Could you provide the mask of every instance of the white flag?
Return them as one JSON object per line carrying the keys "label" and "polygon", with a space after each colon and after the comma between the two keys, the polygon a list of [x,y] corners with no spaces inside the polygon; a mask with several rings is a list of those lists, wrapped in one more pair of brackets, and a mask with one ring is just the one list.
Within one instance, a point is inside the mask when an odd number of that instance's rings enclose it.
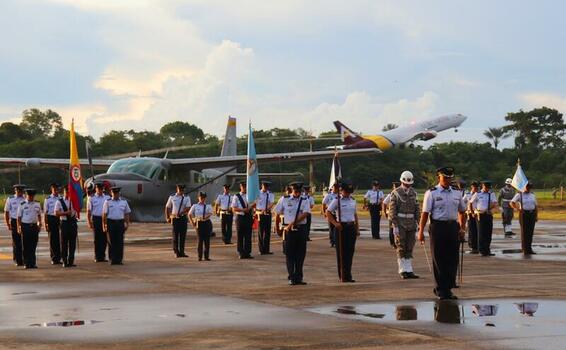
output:
{"label": "white flag", "polygon": [[528,184],[528,180],[522,169],[520,164],[517,164],[517,168],[513,178],[512,181],[511,185],[516,189],[521,192],[525,192],[527,184]]}
{"label": "white flag", "polygon": [[340,181],[342,177],[341,168],[337,155],[335,155],[333,159],[329,182],[329,189],[333,187],[334,183]]}

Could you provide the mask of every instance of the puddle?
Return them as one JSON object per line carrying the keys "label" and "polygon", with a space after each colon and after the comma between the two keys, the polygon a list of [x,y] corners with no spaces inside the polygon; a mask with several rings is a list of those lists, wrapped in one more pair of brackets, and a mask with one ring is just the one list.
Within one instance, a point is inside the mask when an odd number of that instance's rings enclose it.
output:
{"label": "puddle", "polygon": [[90,320],[72,320],[70,321],[64,321],[46,322],[42,323],[30,324],[31,327],[70,327],[79,326],[90,325],[100,323],[102,323],[102,321]]}
{"label": "puddle", "polygon": [[33,291],[30,291],[26,292],[16,292],[10,294],[12,295],[24,295],[37,294],[38,292]]}
{"label": "puddle", "polygon": [[343,307],[339,307],[336,311],[336,313],[343,314],[358,315],[371,318],[376,318],[380,319],[384,317],[385,316],[384,314],[370,313],[358,313],[355,308],[356,307],[350,306],[341,306]]}

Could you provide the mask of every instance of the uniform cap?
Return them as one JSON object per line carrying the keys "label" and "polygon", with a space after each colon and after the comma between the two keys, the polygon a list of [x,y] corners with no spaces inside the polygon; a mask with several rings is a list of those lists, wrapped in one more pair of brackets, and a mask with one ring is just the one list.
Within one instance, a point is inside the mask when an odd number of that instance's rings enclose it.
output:
{"label": "uniform cap", "polygon": [[24,189],[26,186],[23,184],[14,184],[13,187],[15,189]]}
{"label": "uniform cap", "polygon": [[206,198],[207,196],[206,192],[202,191],[201,190],[198,194],[199,197]]}
{"label": "uniform cap", "polygon": [[478,182],[476,181],[472,181],[471,184],[471,186],[473,186],[477,187],[478,186]]}
{"label": "uniform cap", "polygon": [[261,184],[267,186],[268,188],[270,184],[271,186],[272,182],[268,181],[261,181]]}
{"label": "uniform cap", "polygon": [[36,194],[37,192],[36,190],[32,188],[29,188],[25,190],[25,191],[27,195],[31,195],[32,196]]}
{"label": "uniform cap", "polygon": [[509,184],[508,185],[512,184],[512,179],[511,178],[507,178],[505,181],[505,184]]}
{"label": "uniform cap", "polygon": [[379,186],[380,185],[379,181],[375,180],[372,182],[373,187],[374,186]]}
{"label": "uniform cap", "polygon": [[114,192],[120,192],[121,188],[122,187],[111,187],[111,191]]}
{"label": "uniform cap", "polygon": [[54,188],[59,188],[60,186],[59,184],[54,182],[55,183],[51,183],[50,186],[50,188],[56,187]]}
{"label": "uniform cap", "polygon": [[482,180],[481,183],[482,184],[487,186],[491,186],[492,185],[492,181],[490,180]]}
{"label": "uniform cap", "polygon": [[349,182],[345,181],[340,184],[341,189],[349,193],[353,193],[354,189],[353,184]]}
{"label": "uniform cap", "polygon": [[102,182],[97,182],[93,185],[97,188],[104,188],[104,183]]}
{"label": "uniform cap", "polygon": [[437,175],[439,175],[450,178],[454,177],[454,168],[452,167],[441,167],[436,170]]}
{"label": "uniform cap", "polygon": [[227,189],[229,189],[231,186],[228,184],[224,184],[223,187]]}
{"label": "uniform cap", "polygon": [[301,190],[303,186],[303,183],[301,182],[293,182],[288,185],[294,190]]}
{"label": "uniform cap", "polygon": [[304,184],[303,189],[308,190],[312,187],[309,185],[305,185]]}
{"label": "uniform cap", "polygon": [[186,186],[185,184],[176,184],[176,187],[180,189],[184,189],[183,190],[187,187]]}

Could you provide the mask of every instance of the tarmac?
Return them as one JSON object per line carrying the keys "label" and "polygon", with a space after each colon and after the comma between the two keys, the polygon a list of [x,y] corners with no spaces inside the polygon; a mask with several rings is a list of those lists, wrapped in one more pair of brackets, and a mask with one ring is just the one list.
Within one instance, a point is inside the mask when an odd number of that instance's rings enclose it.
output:
{"label": "tarmac", "polygon": [[[308,286],[289,286],[280,240],[275,236],[272,245],[273,255],[258,255],[257,244],[253,245],[254,260],[238,260],[235,245],[224,245],[218,236],[212,240],[211,261],[196,261],[195,231],[190,228],[186,260],[175,258],[171,249],[169,225],[133,223],[127,234],[124,266],[93,262],[92,234],[83,222],[79,223],[80,249],[74,269],[50,265],[46,233],[41,232],[38,253],[38,270],[23,270],[12,265],[11,244],[5,225],[0,230],[0,349],[96,349],[103,347],[110,349],[375,349],[563,349],[566,342],[566,222],[546,221],[537,223],[534,248],[538,254],[526,260],[519,252],[520,238],[503,238],[499,219],[495,223],[495,233],[492,245],[495,258],[465,254],[463,281],[460,288],[454,290],[460,299],[450,304],[438,304],[432,294],[433,282],[422,245],[415,246],[414,268],[420,279],[402,281],[397,274],[395,252],[390,246],[384,220],[381,241],[370,238],[368,219],[361,220],[362,234],[356,245],[353,272],[356,283],[340,283],[337,276],[335,251],[329,246],[326,222],[315,214],[304,271]],[[537,311],[531,314],[524,312],[525,303],[536,303]],[[480,314],[477,310],[491,310],[491,314]],[[214,221],[215,232],[220,226]],[[516,221],[514,231],[519,232]]]}

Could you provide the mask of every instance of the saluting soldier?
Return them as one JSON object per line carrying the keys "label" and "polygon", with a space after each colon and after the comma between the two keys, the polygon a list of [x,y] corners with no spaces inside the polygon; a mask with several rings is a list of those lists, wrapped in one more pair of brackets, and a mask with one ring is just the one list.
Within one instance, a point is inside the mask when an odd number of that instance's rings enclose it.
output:
{"label": "saluting soldier", "polygon": [[41,229],[42,223],[42,212],[40,203],[34,200],[36,190],[30,188],[26,190],[26,200],[22,202],[18,208],[17,215],[17,223],[18,231],[21,236],[23,251],[23,262],[26,269],[33,269],[37,268],[36,259],[36,250],[38,242],[38,235]]}
{"label": "saluting soldier", "polygon": [[[340,197],[333,200],[328,207],[327,211],[329,215],[327,215],[328,220],[335,227],[336,241],[336,251],[338,275],[341,282],[355,282],[352,276],[352,265],[355,248],[356,239],[360,235],[358,223],[358,218],[356,208],[356,201],[351,195],[353,192],[353,185],[349,183],[341,183],[341,193]],[[336,217],[329,214],[336,212]]]}
{"label": "saluting soldier", "polygon": [[221,223],[222,239],[225,244],[231,244],[232,234],[233,219],[233,215],[231,207],[232,196],[230,193],[230,185],[226,184],[223,187],[223,193],[218,195],[215,202],[215,212],[218,217],[219,215],[221,219]]}
{"label": "saluting soldier", "polygon": [[412,261],[413,257],[413,250],[416,240],[417,222],[420,213],[418,200],[416,191],[411,187],[414,181],[413,174],[409,171],[404,171],[400,176],[401,185],[394,190],[391,194],[391,200],[389,206],[389,216],[392,222],[395,239],[398,261],[398,269],[400,276],[404,279],[409,279],[420,278],[413,271]]}
{"label": "saluting soldier", "polygon": [[60,186],[56,183],[51,183],[50,188],[51,194],[44,199],[44,226],[49,238],[51,264],[56,265],[61,263],[61,255],[60,232],[60,220],[55,211],[55,206],[60,197],[59,190],[60,192]]}
{"label": "saluting soldier", "polygon": [[103,208],[103,222],[104,230],[108,235],[110,265],[122,265],[124,250],[124,236],[130,224],[130,216],[131,210],[126,200],[120,198],[120,187],[111,187],[112,198],[105,201]]}
{"label": "saluting soldier", "polygon": [[103,229],[102,215],[104,203],[111,197],[104,193],[104,184],[98,181],[95,185],[95,192],[87,198],[87,220],[89,228],[93,230],[94,242],[94,248],[95,262],[107,262],[106,256],[107,242],[107,236]]}
{"label": "saluting soldier", "polygon": [[491,181],[485,180],[481,182],[482,186],[481,191],[473,195],[471,199],[471,202],[476,211],[478,230],[478,247],[480,255],[485,257],[494,255],[490,249],[492,239],[493,227],[493,211],[497,205],[497,199],[495,194],[491,190]]}
{"label": "saluting soldier", "polygon": [[311,227],[312,221],[312,211],[314,207],[315,203],[315,200],[311,193],[311,188],[308,184],[303,186],[304,191],[303,195],[307,198],[310,207],[310,211],[307,216],[307,228],[306,226],[307,234],[307,241],[311,241],[310,236]]}
{"label": "saluting soldier", "polygon": [[61,232],[61,249],[63,261],[63,267],[75,267],[74,260],[78,233],[77,222],[77,213],[70,200],[67,187],[64,188],[64,198],[59,197],[55,205],[55,215],[60,218]]}
{"label": "saluting soldier", "polygon": [[15,194],[7,198],[4,207],[4,217],[8,230],[11,231],[12,241],[13,261],[16,266],[24,266],[22,251],[23,252],[21,236],[18,232],[18,226],[17,222],[18,214],[18,209],[23,202],[25,201],[24,192],[25,185],[17,184],[13,186]]}
{"label": "saluting soldier", "polygon": [[189,217],[193,226],[197,232],[198,242],[197,250],[198,254],[198,260],[202,262],[203,256],[206,261],[210,261],[209,255],[210,249],[210,239],[212,232],[212,223],[210,219],[213,213],[212,206],[206,203],[207,194],[204,192],[199,192],[198,197],[198,203],[192,205],[189,211]]}
{"label": "saluting soldier", "polygon": [[165,207],[165,214],[168,222],[172,224],[172,239],[174,255],[178,258],[184,258],[189,256],[185,254],[185,244],[188,226],[188,220],[187,215],[191,206],[191,202],[190,197],[186,196],[184,192],[185,188],[185,184],[176,184],[176,192],[169,197]]}
{"label": "saluting soldier", "polygon": [[335,247],[336,241],[336,236],[335,229],[328,217],[328,215],[333,215],[335,219],[337,214],[333,211],[327,211],[328,207],[331,202],[338,197],[339,193],[339,183],[335,182],[323,199],[322,204],[322,212],[323,216],[327,219],[328,223],[329,231],[329,239],[331,247]]}
{"label": "saluting soldier", "polygon": [[368,190],[364,196],[364,209],[368,210],[370,214],[371,222],[371,231],[373,239],[380,239],[380,229],[381,211],[382,205],[384,198],[384,194],[380,189],[380,185],[378,181],[374,180],[372,184],[372,189]]}
{"label": "saluting soldier", "polygon": [[268,181],[262,181],[261,188],[258,198],[256,200],[256,205],[255,212],[257,216],[259,224],[258,233],[258,248],[261,255],[273,254],[270,250],[271,227],[272,223],[272,214],[271,212],[274,205],[274,194],[269,191],[269,185],[272,183]]}
{"label": "saluting soldier", "polygon": [[288,274],[288,281],[289,285],[302,285],[306,284],[303,279],[303,267],[307,249],[306,224],[307,215],[310,211],[310,205],[307,199],[301,193],[302,183],[298,182],[291,183],[292,191],[292,195],[281,199],[276,206],[275,210],[278,215],[276,217],[276,227],[278,235],[282,236],[285,246],[286,263]]}
{"label": "saluting soldier", "polygon": [[471,199],[478,191],[478,184],[475,180],[471,184],[470,191],[464,197],[465,202],[467,210],[466,211],[467,224],[468,238],[468,245],[470,248],[470,254],[479,254],[478,230],[476,210],[475,206]]}
{"label": "saluting soldier", "polygon": [[252,235],[253,211],[256,203],[249,204],[247,200],[246,190],[247,182],[240,182],[240,192],[233,196],[231,206],[236,215],[237,241],[237,250],[240,259],[251,259],[255,258],[251,255],[252,247]]}
{"label": "saluting soldier", "polygon": [[532,249],[532,244],[534,232],[535,224],[538,220],[538,207],[536,197],[532,190],[533,185],[529,182],[524,193],[519,192],[515,195],[510,203],[514,209],[519,210],[521,229],[521,242],[523,254],[528,255],[536,254]]}
{"label": "saluting soldier", "polygon": [[507,178],[505,182],[505,186],[501,188],[499,194],[498,199],[498,203],[501,209],[502,221],[505,237],[510,237],[513,235],[512,228],[512,221],[514,212],[513,208],[510,204],[515,195],[515,191],[511,185],[512,181],[512,178]]}
{"label": "saluting soldier", "polygon": [[429,231],[435,282],[436,286],[434,290],[439,299],[458,299],[451,291],[454,286],[458,267],[459,253],[459,242],[465,238],[465,204],[460,191],[453,189],[450,185],[451,180],[454,176],[454,169],[450,167],[437,168],[437,175],[439,179],[438,185],[427,190],[424,196],[423,207],[420,220],[418,238],[422,245],[425,241],[424,230],[430,217]]}

